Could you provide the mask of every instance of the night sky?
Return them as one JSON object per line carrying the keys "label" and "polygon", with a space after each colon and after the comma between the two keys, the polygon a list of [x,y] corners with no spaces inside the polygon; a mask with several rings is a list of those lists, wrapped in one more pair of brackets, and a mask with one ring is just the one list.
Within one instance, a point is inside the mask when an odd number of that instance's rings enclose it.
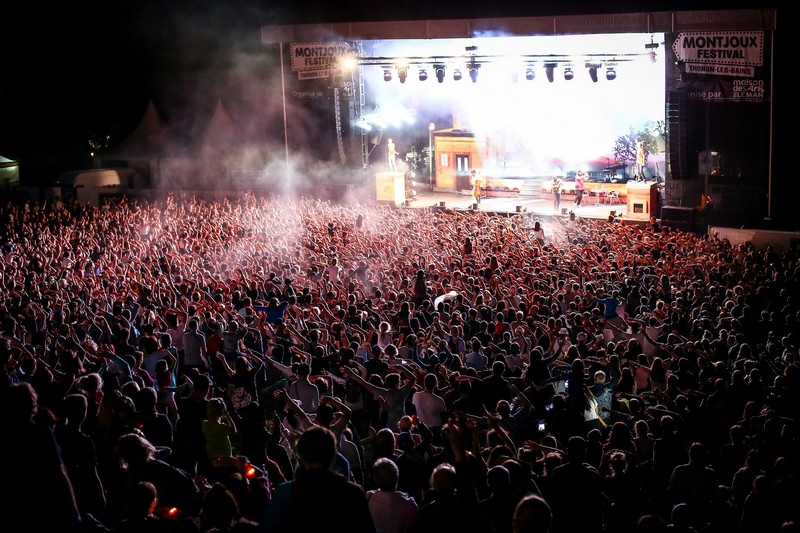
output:
{"label": "night sky", "polygon": [[239,59],[257,55],[261,48],[260,31],[261,25],[378,20],[411,20],[629,12],[695,9],[733,9],[747,6],[734,2],[635,2],[627,0],[609,5],[583,0],[579,2],[464,1],[432,3],[407,0],[389,3],[368,0],[335,2],[323,0],[273,3],[248,0],[108,0],[40,5],[28,2],[24,5],[4,8],[3,44],[0,48],[0,111],[3,115],[0,130],[0,155],[21,160],[46,154],[86,152],[89,139],[95,138],[112,146],[126,137],[136,126],[151,99],[167,121],[196,105],[214,106],[216,99],[206,94],[204,103],[197,90],[212,78],[217,91],[223,84],[219,80],[240,67]]}

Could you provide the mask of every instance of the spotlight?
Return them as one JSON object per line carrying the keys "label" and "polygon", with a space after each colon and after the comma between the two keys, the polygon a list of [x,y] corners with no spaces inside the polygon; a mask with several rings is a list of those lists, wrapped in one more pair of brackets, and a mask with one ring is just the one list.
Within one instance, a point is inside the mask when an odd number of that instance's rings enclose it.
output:
{"label": "spotlight", "polygon": [[384,81],[388,82],[391,81],[392,77],[392,73],[390,69],[389,68],[385,68],[383,73],[383,77]]}
{"label": "spotlight", "polygon": [[437,79],[439,83],[443,83],[445,76],[445,65],[441,64],[437,64],[433,67]]}
{"label": "spotlight", "polygon": [[546,75],[549,82],[552,83],[554,80],[554,70],[556,66],[556,63],[546,63],[545,66]]}
{"label": "spotlight", "polygon": [[455,69],[453,73],[453,79],[456,81],[458,81],[462,79],[462,73],[460,69]]}
{"label": "spotlight", "polygon": [[419,81],[426,81],[428,77],[427,71],[424,69],[420,69],[419,72]]}
{"label": "spotlight", "polygon": [[598,79],[597,71],[600,66],[599,64],[595,63],[586,63],[591,80],[596,83]]}
{"label": "spotlight", "polygon": [[567,66],[564,70],[564,79],[568,81],[573,79],[574,77],[574,73],[571,67]]}
{"label": "spotlight", "polygon": [[408,71],[408,67],[406,66],[398,66],[397,69],[399,81],[404,84],[407,78]]}
{"label": "spotlight", "polygon": [[534,79],[535,77],[535,71],[533,67],[534,66],[528,66],[525,71],[525,76],[526,80],[530,81]]}
{"label": "spotlight", "polygon": [[614,67],[609,66],[606,70],[606,79],[610,81],[616,79],[617,74],[614,68]]}
{"label": "spotlight", "polygon": [[645,49],[647,50],[649,58],[651,62],[656,62],[656,50],[659,45],[653,42],[653,38],[651,35],[651,42],[645,45]]}
{"label": "spotlight", "polygon": [[468,72],[470,77],[473,83],[477,82],[478,74],[480,66],[480,64],[477,64],[473,62],[469,65]]}

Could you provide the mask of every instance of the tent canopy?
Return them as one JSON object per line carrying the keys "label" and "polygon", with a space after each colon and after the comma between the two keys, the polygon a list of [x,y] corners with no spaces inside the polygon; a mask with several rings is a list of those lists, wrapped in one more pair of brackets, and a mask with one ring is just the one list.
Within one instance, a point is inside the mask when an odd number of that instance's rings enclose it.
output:
{"label": "tent canopy", "polygon": [[63,174],[57,179],[57,185],[65,187],[92,187],[96,188],[107,187],[119,187],[127,183],[130,176],[134,171],[131,169],[95,169],[91,170],[71,171]]}
{"label": "tent canopy", "polygon": [[0,183],[10,185],[19,184],[19,165],[17,161],[12,160],[0,155]]}

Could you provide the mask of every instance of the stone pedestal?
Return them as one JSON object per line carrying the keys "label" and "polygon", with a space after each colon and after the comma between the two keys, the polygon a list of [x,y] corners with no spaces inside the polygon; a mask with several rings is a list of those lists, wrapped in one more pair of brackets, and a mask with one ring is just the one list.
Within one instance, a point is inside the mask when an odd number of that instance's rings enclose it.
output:
{"label": "stone pedestal", "polygon": [[648,220],[654,214],[657,207],[658,198],[657,185],[655,182],[639,182],[629,181],[627,184],[627,207],[626,218],[634,220]]}
{"label": "stone pedestal", "polygon": [[379,202],[390,202],[397,206],[403,205],[406,201],[405,190],[405,178],[403,172],[380,172],[375,175],[376,179],[376,200]]}

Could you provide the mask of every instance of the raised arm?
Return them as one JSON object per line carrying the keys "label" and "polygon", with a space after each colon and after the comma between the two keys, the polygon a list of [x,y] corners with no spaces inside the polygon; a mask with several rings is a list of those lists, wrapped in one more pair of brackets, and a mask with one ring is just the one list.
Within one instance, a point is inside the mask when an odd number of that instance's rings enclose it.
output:
{"label": "raised arm", "polygon": [[387,392],[387,389],[378,387],[367,381],[347,366],[342,366],[342,373],[346,378],[350,378],[374,396],[378,397]]}
{"label": "raised arm", "polygon": [[320,404],[330,404],[338,411],[342,413],[342,415],[334,425],[336,427],[331,427],[337,435],[340,435],[342,431],[346,428],[350,420],[352,412],[351,408],[350,408],[337,398],[333,396],[325,395],[320,397]]}
{"label": "raised arm", "polygon": [[246,351],[252,356],[258,359],[264,363],[273,367],[277,370],[282,374],[290,378],[296,377],[292,371],[291,367],[283,364],[268,356],[263,357],[259,357],[253,350],[249,349]]}

